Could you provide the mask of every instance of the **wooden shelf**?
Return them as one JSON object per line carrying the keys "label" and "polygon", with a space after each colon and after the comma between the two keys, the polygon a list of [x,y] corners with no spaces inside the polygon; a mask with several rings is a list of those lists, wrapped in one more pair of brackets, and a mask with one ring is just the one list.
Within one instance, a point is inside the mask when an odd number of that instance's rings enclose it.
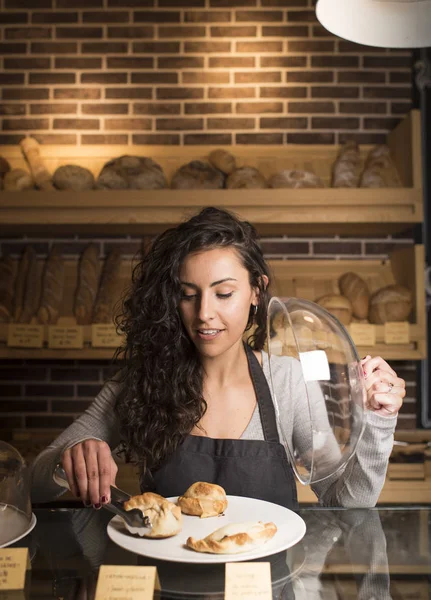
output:
{"label": "wooden shelf", "polygon": [[424,248],[421,244],[394,251],[388,260],[309,260],[269,261],[273,277],[272,295],[282,297],[298,297],[313,301],[326,294],[339,294],[338,279],[344,273],[353,271],[366,281],[371,293],[383,287],[396,283],[409,288],[413,294],[413,308],[409,330],[410,343],[405,345],[388,345],[384,343],[384,325],[376,325],[376,345],[371,347],[358,347],[358,353],[362,356],[370,354],[375,356],[379,355],[388,360],[418,360],[426,357],[426,319],[424,273],[425,265]]}
{"label": "wooden shelf", "polygon": [[[207,205],[226,208],[255,224],[260,234],[331,235],[335,232],[342,234],[369,236],[398,233],[423,221],[420,113],[413,110],[387,138],[404,187],[388,189],[286,189],[242,190],[97,190],[79,193],[30,191],[0,193],[0,233],[15,234],[52,233],[54,226],[56,234],[87,234],[154,233],[175,225]],[[132,154],[151,157],[160,164],[169,180],[178,167],[193,159],[205,159],[213,147],[199,146],[181,147],[159,146],[42,146],[41,151],[51,173],[62,164],[80,164],[90,169],[97,175],[104,163],[114,156]],[[338,151],[338,146],[290,145],[286,146],[239,146],[228,148],[236,155],[238,166],[247,165],[257,167],[266,177],[284,168],[311,169],[329,185],[332,166]],[[18,147],[1,146],[0,153],[15,167],[27,167]],[[364,160],[372,146],[361,146],[361,155]]]}
{"label": "wooden shelf", "polygon": [[0,230],[2,234],[42,233],[51,234],[54,227],[56,234],[134,234],[157,233],[184,220],[206,206],[215,206],[230,210],[253,223],[261,234],[328,235],[336,232],[342,234],[372,236],[400,232],[422,221],[422,191],[402,188],[396,189],[353,190],[327,189],[268,190],[208,190],[202,191],[167,190],[118,192],[110,190],[98,190],[80,193],[64,192],[0,192]]}
{"label": "wooden shelf", "polygon": [[[353,271],[366,280],[371,293],[382,287],[395,283],[408,287],[413,293],[413,310],[409,327],[410,333],[410,343],[405,345],[388,345],[384,343],[384,325],[376,325],[376,345],[371,347],[358,347],[358,351],[361,356],[368,354],[379,355],[388,360],[418,360],[426,357],[425,297],[424,299],[424,248],[421,244],[394,251],[389,260],[298,260],[290,261],[276,260],[268,261],[273,279],[271,291],[273,296],[286,297],[298,297],[313,301],[324,294],[339,294],[338,279],[344,272]],[[91,326],[85,326],[83,332],[84,348],[80,350],[54,350],[47,347],[48,327],[45,326],[44,337],[45,345],[42,349],[10,348],[6,345],[8,330],[8,324],[0,324],[0,359],[80,359],[85,360],[112,359],[115,349],[91,348]],[[73,316],[73,304],[78,276],[77,261],[69,260],[65,262],[65,287],[58,326],[68,326],[77,324]],[[125,289],[129,286],[133,265],[132,261],[124,260],[121,272],[122,288]],[[42,277],[43,262],[39,261],[39,269]],[[19,265],[16,260],[15,269]]]}

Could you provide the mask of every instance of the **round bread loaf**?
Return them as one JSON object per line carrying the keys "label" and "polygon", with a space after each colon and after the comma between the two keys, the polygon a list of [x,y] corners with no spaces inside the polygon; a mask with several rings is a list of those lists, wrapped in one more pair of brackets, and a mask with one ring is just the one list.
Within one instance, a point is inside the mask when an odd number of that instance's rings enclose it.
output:
{"label": "round bread loaf", "polygon": [[269,186],[272,188],[320,188],[325,187],[324,183],[318,176],[311,172],[298,170],[282,170],[271,177],[269,181]]}
{"label": "round bread loaf", "polygon": [[234,156],[228,152],[222,149],[216,149],[210,153],[208,159],[211,164],[216,168],[222,172],[227,175],[231,174],[236,168],[236,160]]}
{"label": "round bread loaf", "polygon": [[267,181],[257,169],[253,167],[241,167],[241,168],[234,170],[229,176],[226,182],[226,187],[230,189],[264,189],[269,187]]}
{"label": "round bread loaf", "polygon": [[338,282],[341,294],[350,300],[352,307],[353,316],[359,319],[365,319],[368,317],[369,305],[369,291],[366,282],[356,274],[352,272],[347,272],[340,277]]}
{"label": "round bread loaf", "polygon": [[34,188],[34,184],[33,180],[31,176],[26,170],[19,168],[13,169],[5,174],[3,181],[4,191],[21,191]]}
{"label": "round bread loaf", "polygon": [[167,187],[166,179],[162,169],[156,162],[149,158],[125,155],[112,160],[105,164],[98,178],[96,187],[99,189],[159,189]]}
{"label": "round bread loaf", "polygon": [[208,163],[196,160],[184,165],[177,170],[173,176],[171,183],[171,189],[220,189],[224,187],[225,175]]}
{"label": "round bread loaf", "polygon": [[333,295],[329,294],[321,297],[316,300],[319,305],[326,309],[340,321],[344,325],[350,324],[352,317],[352,306],[350,300],[341,295]]}
{"label": "round bread loaf", "polygon": [[412,293],[407,287],[395,284],[384,287],[373,294],[370,299],[369,319],[371,323],[378,324],[383,324],[392,321],[398,322],[407,320],[412,309]]}
{"label": "round bread loaf", "polygon": [[86,168],[76,165],[65,165],[56,169],[53,175],[53,183],[56,188],[60,190],[70,190],[78,192],[94,189],[95,181],[93,174]]}

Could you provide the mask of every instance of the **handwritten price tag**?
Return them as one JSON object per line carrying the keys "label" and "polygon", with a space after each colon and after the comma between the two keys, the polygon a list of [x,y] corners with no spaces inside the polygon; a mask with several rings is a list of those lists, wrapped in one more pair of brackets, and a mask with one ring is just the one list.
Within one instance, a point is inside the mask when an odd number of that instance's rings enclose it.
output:
{"label": "handwritten price tag", "polygon": [[95,600],[153,600],[154,594],[154,590],[160,590],[160,583],[156,567],[134,566],[101,565],[99,572],[98,581],[96,591]]}
{"label": "handwritten price tag", "polygon": [[243,563],[240,562],[236,563],[226,563],[225,574],[225,600],[272,600],[271,571],[269,562]]}
{"label": "handwritten price tag", "polygon": [[93,324],[92,327],[92,347],[117,348],[121,343],[121,338],[117,334],[115,325],[107,324]]}
{"label": "handwritten price tag", "polygon": [[375,325],[370,324],[366,324],[352,323],[350,326],[350,334],[356,346],[374,346],[376,343],[376,330]]}
{"label": "handwritten price tag", "polygon": [[28,548],[15,548],[11,549],[0,549],[0,590],[23,590],[25,585],[26,570],[31,568],[28,552]]}
{"label": "handwritten price tag", "polygon": [[384,328],[384,340],[386,344],[406,344],[410,343],[410,330],[408,322],[402,321],[404,322],[389,322],[385,323]]}
{"label": "handwritten price tag", "polygon": [[42,325],[9,324],[8,329],[8,334],[7,345],[11,347],[39,348],[43,348],[44,332],[44,326]]}
{"label": "handwritten price tag", "polygon": [[83,348],[83,326],[77,326],[69,327],[61,326],[49,326],[48,331],[48,344],[49,348],[58,349],[79,349]]}

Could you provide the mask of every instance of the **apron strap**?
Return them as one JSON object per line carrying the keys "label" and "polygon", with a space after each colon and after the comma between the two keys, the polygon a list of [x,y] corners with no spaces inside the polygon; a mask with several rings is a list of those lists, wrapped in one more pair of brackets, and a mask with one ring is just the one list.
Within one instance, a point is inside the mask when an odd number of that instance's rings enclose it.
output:
{"label": "apron strap", "polygon": [[251,377],[255,391],[257,399],[264,437],[265,441],[270,442],[279,442],[279,437],[276,422],[276,414],[268,383],[259,362],[250,346],[245,343],[245,348]]}

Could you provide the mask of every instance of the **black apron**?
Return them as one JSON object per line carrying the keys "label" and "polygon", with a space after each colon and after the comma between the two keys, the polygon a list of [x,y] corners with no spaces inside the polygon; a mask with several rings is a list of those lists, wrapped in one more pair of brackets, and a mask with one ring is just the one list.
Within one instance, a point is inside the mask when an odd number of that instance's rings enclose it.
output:
{"label": "black apron", "polygon": [[264,436],[264,440],[220,439],[192,435],[188,435],[184,441],[160,468],[141,477],[141,492],[152,491],[165,497],[182,495],[194,482],[201,481],[218,484],[223,487],[228,495],[244,496],[272,502],[294,510],[298,508],[295,478],[284,447],[280,442],[276,422],[275,410],[266,378],[260,365],[250,346],[245,345],[249,368],[257,399]]}

